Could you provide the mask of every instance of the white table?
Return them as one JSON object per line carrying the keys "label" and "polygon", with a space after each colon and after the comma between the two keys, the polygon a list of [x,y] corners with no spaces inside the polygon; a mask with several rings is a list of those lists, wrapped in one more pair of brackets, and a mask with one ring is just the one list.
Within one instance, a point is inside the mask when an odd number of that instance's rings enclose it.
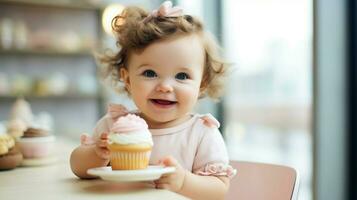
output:
{"label": "white table", "polygon": [[62,200],[67,199],[99,199],[103,200],[108,199],[119,199],[123,200],[130,199],[143,199],[147,200],[166,199],[188,199],[173,192],[166,190],[156,189],[148,184],[140,183],[120,183],[110,182],[98,179],[90,180],[82,180],[77,178],[72,172],[69,165],[69,156],[76,144],[70,142],[62,139],[57,141],[57,152],[56,154],[58,158],[57,162],[53,164],[45,166],[29,167],[20,167],[7,171],[0,171],[0,199],[10,200],[15,199],[37,200],[44,199],[58,199]]}

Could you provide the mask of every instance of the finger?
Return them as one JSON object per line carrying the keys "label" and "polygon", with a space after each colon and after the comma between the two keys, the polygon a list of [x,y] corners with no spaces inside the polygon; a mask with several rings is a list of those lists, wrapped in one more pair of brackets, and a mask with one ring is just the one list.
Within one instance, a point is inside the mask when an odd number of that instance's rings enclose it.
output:
{"label": "finger", "polygon": [[100,137],[102,139],[108,139],[108,136],[109,134],[105,132],[103,132]]}
{"label": "finger", "polygon": [[96,148],[96,152],[98,156],[106,159],[109,159],[110,155],[110,153],[108,149],[102,148]]}
{"label": "finger", "polygon": [[163,160],[163,164],[166,166],[177,166],[178,164],[177,160],[171,156],[167,156],[169,157],[165,157]]}
{"label": "finger", "polygon": [[81,135],[80,140],[82,145],[89,145],[89,143],[86,135]]}
{"label": "finger", "polygon": [[108,154],[101,152],[103,153],[99,153],[99,157],[103,158],[104,159],[109,159],[110,158],[110,154]]}
{"label": "finger", "polygon": [[169,189],[169,184],[163,183],[164,184],[159,183],[161,184],[156,184],[156,188],[159,189]]}
{"label": "finger", "polygon": [[161,177],[161,178],[155,181],[155,183],[160,184],[165,183],[169,183],[171,179],[171,177]]}
{"label": "finger", "polygon": [[97,142],[97,146],[101,147],[105,147],[105,149],[108,145],[108,140],[98,140]]}
{"label": "finger", "polygon": [[82,133],[80,136],[80,140],[83,141],[85,141],[87,139],[88,135],[87,133]]}
{"label": "finger", "polygon": [[100,148],[100,152],[101,152],[106,155],[109,155],[110,153],[110,151],[108,149],[104,148]]}
{"label": "finger", "polygon": [[85,133],[83,133],[80,137],[81,144],[86,145],[90,145],[95,143],[92,137],[89,136]]}
{"label": "finger", "polygon": [[174,176],[172,175],[174,174],[165,174],[161,176],[160,179],[164,179],[170,177]]}
{"label": "finger", "polygon": [[162,159],[158,161],[158,165],[163,167],[167,166],[164,164],[164,160]]}

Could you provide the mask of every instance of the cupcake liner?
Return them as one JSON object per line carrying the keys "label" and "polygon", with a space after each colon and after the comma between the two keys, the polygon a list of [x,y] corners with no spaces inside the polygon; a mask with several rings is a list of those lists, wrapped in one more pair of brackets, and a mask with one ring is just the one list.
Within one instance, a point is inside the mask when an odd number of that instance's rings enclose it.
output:
{"label": "cupcake liner", "polygon": [[148,165],[151,152],[151,151],[132,152],[122,151],[111,151],[110,158],[111,165],[113,170],[126,170],[145,169]]}

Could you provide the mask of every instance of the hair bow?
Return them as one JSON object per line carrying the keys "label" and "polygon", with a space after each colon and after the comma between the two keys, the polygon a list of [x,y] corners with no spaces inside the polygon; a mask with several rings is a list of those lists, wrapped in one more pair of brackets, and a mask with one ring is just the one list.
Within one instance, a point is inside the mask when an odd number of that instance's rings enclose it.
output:
{"label": "hair bow", "polygon": [[165,2],[161,4],[159,8],[157,10],[153,10],[143,21],[145,23],[149,21],[150,19],[158,17],[178,17],[183,15],[183,9],[177,6],[172,7],[172,2],[170,1],[165,1]]}

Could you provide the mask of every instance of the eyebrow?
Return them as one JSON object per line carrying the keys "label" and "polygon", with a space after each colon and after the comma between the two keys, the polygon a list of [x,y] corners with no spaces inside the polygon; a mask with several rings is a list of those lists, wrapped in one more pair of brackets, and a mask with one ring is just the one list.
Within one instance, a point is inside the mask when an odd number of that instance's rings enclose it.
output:
{"label": "eyebrow", "polygon": [[180,67],[177,69],[182,70],[192,70],[188,67]]}
{"label": "eyebrow", "polygon": [[[191,73],[194,71],[189,67],[182,66],[184,67],[180,67],[179,66],[178,71],[187,71]],[[140,64],[137,68],[137,70],[141,69],[143,67],[153,67],[153,65],[146,63],[142,63],[144,64]]]}
{"label": "eyebrow", "polygon": [[178,71],[182,71],[180,70],[185,71],[192,73],[194,70],[193,70],[189,67],[180,67],[179,66]]}
{"label": "eyebrow", "polygon": [[139,69],[146,66],[152,66],[152,65],[145,63],[143,64],[141,64],[136,68]]}

